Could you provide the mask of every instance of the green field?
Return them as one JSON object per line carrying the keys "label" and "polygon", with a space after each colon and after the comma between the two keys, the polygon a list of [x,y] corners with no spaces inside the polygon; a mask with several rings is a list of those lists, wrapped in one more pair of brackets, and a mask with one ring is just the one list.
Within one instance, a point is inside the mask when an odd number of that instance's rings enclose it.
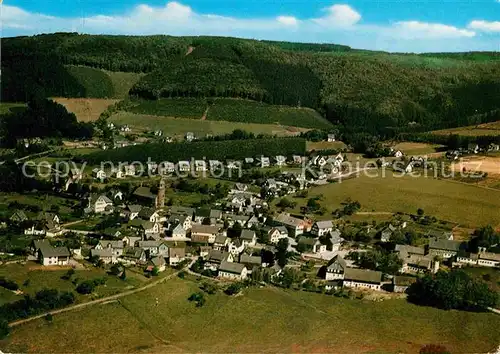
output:
{"label": "green field", "polygon": [[7,114],[17,109],[26,107],[26,104],[22,103],[14,103],[0,102],[0,115]]}
{"label": "green field", "polygon": [[[25,265],[15,264],[4,265],[0,266],[0,276],[16,282],[19,286],[23,293],[33,295],[38,291],[45,289],[57,289],[60,291],[73,291],[77,297],[77,302],[84,302],[97,297],[102,297],[112,295],[133,287],[138,287],[148,279],[130,272],[125,281],[113,276],[107,276],[105,270],[93,267],[85,270],[77,270],[72,279],[78,278],[81,281],[91,279],[106,277],[107,279],[106,285],[98,287],[95,293],[89,296],[78,295],[75,290],[75,286],[71,280],[64,280],[60,278],[67,272],[67,269],[55,270],[41,270],[39,264],[33,262],[29,262]],[[5,289],[1,288],[0,295],[0,303],[10,302],[22,299],[22,295],[17,295]],[[28,279],[29,285],[23,285]]]}
{"label": "green field", "polygon": [[207,303],[201,308],[196,308],[194,304],[186,301],[190,294],[198,289],[198,283],[175,278],[144,292],[122,298],[117,302],[53,316],[53,322],[49,324],[44,320],[39,320],[14,328],[10,336],[0,344],[4,351],[14,352],[249,352],[339,352],[416,353],[424,344],[435,343],[443,344],[452,352],[485,352],[493,350],[500,340],[500,317],[494,314],[447,311],[411,305],[402,300],[388,300],[380,302],[341,299],[326,295],[287,291],[274,288],[254,288],[245,290],[242,296],[230,297],[220,292],[214,295],[207,295]]}
{"label": "green field", "polygon": [[114,90],[114,94],[113,98],[123,98],[128,97],[128,93],[131,88],[144,74],[139,73],[117,72],[108,71],[104,71],[109,77],[112,83]]}
{"label": "green field", "polygon": [[125,112],[121,112],[114,115],[110,118],[111,122],[122,125],[129,125],[132,129],[140,131],[161,129],[165,135],[182,139],[187,132],[192,132],[199,137],[204,137],[208,134],[217,135],[221,135],[230,133],[236,129],[240,129],[257,134],[271,134],[281,136],[288,136],[306,130],[298,128],[292,128],[269,124],[254,124],[219,121],[200,120],[173,118],[149,115],[142,115]]}
{"label": "green field", "polygon": [[[464,226],[473,227],[484,226],[488,224],[500,225],[500,192],[465,184],[431,178],[414,178],[407,176],[400,178],[394,177],[390,171],[386,171],[386,177],[370,178],[362,174],[359,178],[355,178],[336,183],[310,188],[309,197],[316,196],[322,196],[321,205],[326,207],[329,212],[337,208],[348,198],[359,201],[361,205],[361,211],[370,212],[397,212],[416,213],[417,209],[421,208],[429,215]],[[300,211],[300,206],[307,204],[307,199],[297,198],[298,204],[295,211]],[[382,172],[380,171],[368,171],[373,174]],[[328,212],[324,217],[329,218]]]}
{"label": "green field", "polygon": [[187,98],[173,98],[175,99],[144,100],[132,101],[133,106],[127,110],[133,113],[157,116],[163,116],[177,118],[182,118],[201,119],[201,118],[207,107],[207,103],[205,99]]}

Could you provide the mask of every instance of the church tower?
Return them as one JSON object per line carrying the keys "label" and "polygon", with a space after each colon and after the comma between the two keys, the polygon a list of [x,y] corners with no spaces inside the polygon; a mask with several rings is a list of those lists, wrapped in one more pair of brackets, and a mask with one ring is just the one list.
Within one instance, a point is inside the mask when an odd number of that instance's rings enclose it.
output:
{"label": "church tower", "polygon": [[158,190],[158,192],[156,200],[156,208],[163,208],[165,204],[165,183],[164,178],[161,178],[160,184]]}

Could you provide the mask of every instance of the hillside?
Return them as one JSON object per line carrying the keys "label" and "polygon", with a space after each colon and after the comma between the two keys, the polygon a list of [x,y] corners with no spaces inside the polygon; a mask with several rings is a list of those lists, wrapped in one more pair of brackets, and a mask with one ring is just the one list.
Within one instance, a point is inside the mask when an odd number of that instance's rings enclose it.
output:
{"label": "hillside", "polygon": [[346,46],[247,40],[232,38],[211,37],[131,36],[98,36],[67,33],[3,39],[2,44],[2,96],[4,100],[24,101],[35,92],[41,92],[47,96],[104,98],[123,97],[130,88],[130,95],[148,100],[176,97],[195,97],[245,98],[273,105],[301,106],[314,109],[332,122],[341,124],[349,131],[360,131],[388,135],[404,131],[422,131],[485,123],[499,119],[500,97],[500,62],[498,53],[478,53],[395,54],[354,50]]}

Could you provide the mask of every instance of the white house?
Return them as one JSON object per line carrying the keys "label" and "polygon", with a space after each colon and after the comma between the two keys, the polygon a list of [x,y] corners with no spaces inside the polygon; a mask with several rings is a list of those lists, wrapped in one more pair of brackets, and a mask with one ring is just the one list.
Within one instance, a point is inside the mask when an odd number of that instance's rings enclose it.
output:
{"label": "white house", "polygon": [[245,265],[238,263],[222,261],[218,269],[218,277],[223,278],[234,280],[245,280],[247,277],[248,271]]}
{"label": "white house", "polygon": [[89,202],[89,209],[96,214],[99,213],[111,212],[112,207],[114,203],[105,195],[103,194],[98,196],[94,195],[90,197]]}
{"label": "white house", "polygon": [[177,265],[184,260],[185,260],[185,248],[183,247],[170,247],[169,250],[169,262],[170,266],[175,266]]}
{"label": "white house", "polygon": [[62,247],[42,246],[38,251],[38,258],[41,264],[45,266],[64,265],[69,265],[70,252],[67,247]]}
{"label": "white house", "polygon": [[217,235],[219,231],[219,227],[210,225],[192,225],[191,230],[191,240],[194,242],[210,243],[214,243]]}
{"label": "white house", "polygon": [[257,241],[257,239],[255,231],[248,229],[243,229],[241,232],[240,238],[243,243],[245,247],[248,246],[252,246],[256,245]]}
{"label": "white house", "polygon": [[337,255],[336,255],[329,261],[327,266],[326,268],[325,279],[330,281],[331,280],[335,280],[344,279],[344,274],[347,267],[345,261],[341,256]]}
{"label": "white house", "polygon": [[96,257],[100,260],[105,264],[113,263],[113,264],[118,262],[117,257],[114,255],[112,250],[107,248],[103,249],[99,249],[95,248],[90,251],[91,258]]}
{"label": "white house", "polygon": [[333,229],[333,224],[331,220],[326,220],[328,221],[318,221],[314,223],[312,227],[310,233],[318,237],[320,237],[330,233]]}
{"label": "white house", "polygon": [[500,265],[500,254],[493,253],[487,252],[480,252],[478,258],[478,264],[479,266],[492,267],[499,267]]}
{"label": "white house", "polygon": [[270,166],[270,161],[269,157],[261,156],[259,157],[257,157],[257,165],[261,168],[265,168]]}
{"label": "white house", "polygon": [[94,248],[98,250],[107,249],[111,251],[114,257],[118,257],[122,255],[123,253],[124,248],[124,244],[122,240],[117,241],[107,240],[100,240],[98,244]]}
{"label": "white house", "polygon": [[380,290],[382,285],[382,273],[378,271],[367,270],[363,269],[349,268],[345,269],[344,277],[343,286],[351,288],[365,288],[375,290]]}
{"label": "white house", "polygon": [[92,175],[95,179],[102,180],[106,178],[107,177],[105,171],[104,171],[101,169],[96,168],[92,170]]}
{"label": "white house", "polygon": [[176,225],[172,231],[172,235],[171,235],[173,239],[184,240],[186,237],[186,231],[183,226],[183,225],[179,223],[179,224]]}

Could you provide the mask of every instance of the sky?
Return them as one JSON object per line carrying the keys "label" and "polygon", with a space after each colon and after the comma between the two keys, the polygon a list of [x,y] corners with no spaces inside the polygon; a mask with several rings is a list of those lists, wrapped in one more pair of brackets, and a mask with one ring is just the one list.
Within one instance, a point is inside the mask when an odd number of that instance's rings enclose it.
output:
{"label": "sky", "polygon": [[1,13],[2,37],[66,31],[94,34],[116,34],[139,35],[161,34],[178,35],[211,35],[304,42],[338,43],[356,48],[396,52],[489,51],[500,51],[500,0],[350,0],[346,1],[302,0],[182,0],[175,1],[157,0],[3,0]]}

